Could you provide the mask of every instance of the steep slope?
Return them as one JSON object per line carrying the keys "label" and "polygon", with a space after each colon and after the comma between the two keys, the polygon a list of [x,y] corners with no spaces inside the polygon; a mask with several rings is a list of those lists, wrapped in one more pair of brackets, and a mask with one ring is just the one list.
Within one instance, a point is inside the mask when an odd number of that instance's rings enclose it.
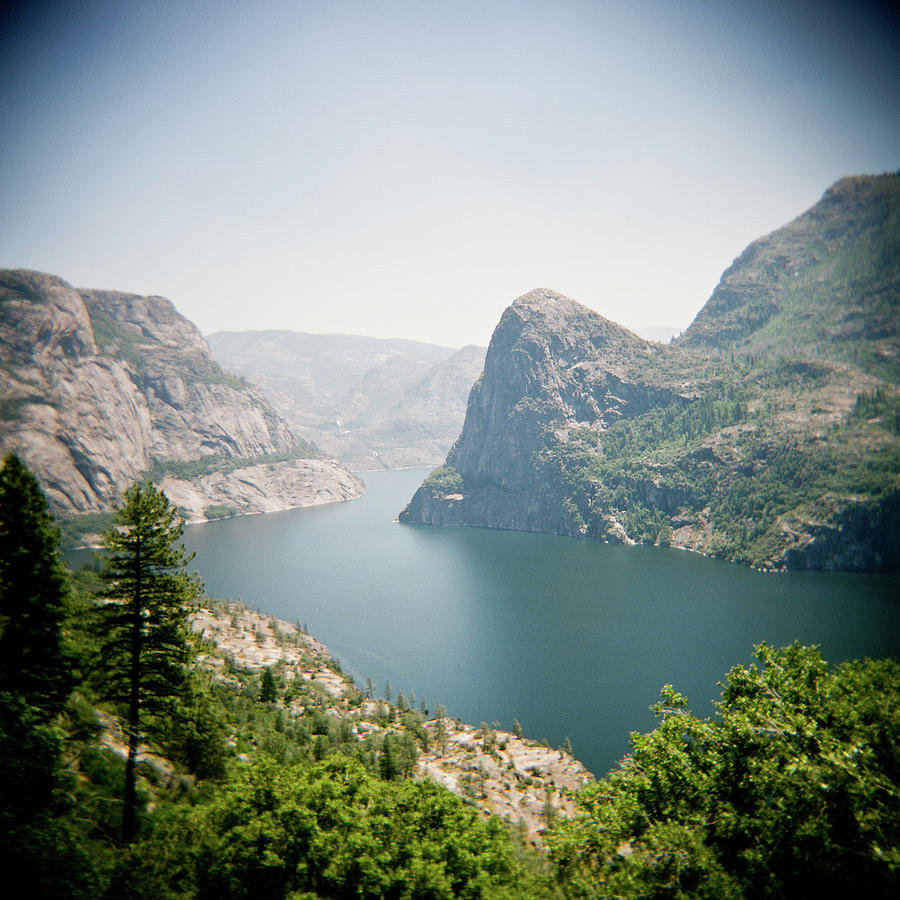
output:
{"label": "steep slope", "polygon": [[[360,484],[332,462],[320,460],[314,447],[300,440],[257,392],[213,363],[200,332],[165,299],[105,291],[78,291],[55,276],[24,270],[0,271],[0,363],[4,374],[0,404],[0,448],[17,451],[38,476],[56,513],[66,515],[105,510],[129,483],[149,473],[164,484],[175,502],[182,502],[191,519],[202,518],[207,508],[219,506],[218,512],[258,511],[358,495]],[[265,461],[278,465],[250,473],[249,466]],[[217,475],[215,490],[200,479]]]}
{"label": "steep slope", "polygon": [[892,175],[844,178],[826,191],[820,202],[783,228],[749,245],[724,274],[709,300],[689,328],[676,342],[683,346],[735,352],[745,355],[773,354],[851,362],[864,370],[896,382],[900,373],[900,173]]}
{"label": "steep slope", "polygon": [[355,468],[370,469],[433,465],[441,460],[458,434],[464,417],[468,390],[483,368],[484,348],[467,347],[455,352],[450,348],[404,340],[388,340],[346,335],[318,335],[281,331],[258,332],[220,332],[207,336],[213,355],[224,367],[239,373],[258,386],[281,415],[330,454]]}
{"label": "steep slope", "polygon": [[535,530],[609,540],[669,543],[768,568],[896,569],[900,562],[900,401],[898,395],[900,276],[900,176],[845,179],[827,192],[820,204],[781,230],[753,244],[728,270],[689,330],[670,345],[650,344],[579,305],[548,291],[536,291],[518,300],[504,313],[491,341],[483,379],[472,389],[464,428],[443,466],[432,474],[401,514],[401,521]]}

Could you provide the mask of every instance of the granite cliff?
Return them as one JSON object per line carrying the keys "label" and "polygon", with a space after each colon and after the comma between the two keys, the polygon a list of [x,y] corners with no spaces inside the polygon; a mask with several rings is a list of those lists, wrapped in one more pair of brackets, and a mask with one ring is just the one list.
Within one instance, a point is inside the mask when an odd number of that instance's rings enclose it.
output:
{"label": "granite cliff", "polygon": [[352,467],[365,470],[435,465],[442,460],[458,434],[464,418],[469,387],[482,370],[485,348],[472,346],[458,350],[425,343],[336,334],[319,335],[284,331],[220,332],[207,336],[213,356],[220,364],[252,381],[291,425],[315,441],[324,451]]}
{"label": "granite cliff", "polygon": [[490,343],[483,377],[472,387],[463,430],[444,462],[424,483],[401,514],[401,521],[540,531],[605,540],[670,544],[766,568],[889,570],[900,567],[900,210],[900,174],[846,179],[833,186],[816,206],[782,229],[750,245],[723,275],[719,285],[686,333],[669,345],[650,343],[567,298],[548,290],[536,290],[515,301],[503,314]]}
{"label": "granite cliff", "polygon": [[107,510],[127,484],[148,475],[161,482],[193,521],[214,514],[261,511],[358,496],[363,487],[352,475],[297,437],[256,390],[222,370],[211,358],[203,336],[167,299],[107,291],[77,290],[55,276],[24,270],[0,271],[0,365],[4,371],[0,395],[0,448],[19,453],[40,480],[55,513],[64,516]]}

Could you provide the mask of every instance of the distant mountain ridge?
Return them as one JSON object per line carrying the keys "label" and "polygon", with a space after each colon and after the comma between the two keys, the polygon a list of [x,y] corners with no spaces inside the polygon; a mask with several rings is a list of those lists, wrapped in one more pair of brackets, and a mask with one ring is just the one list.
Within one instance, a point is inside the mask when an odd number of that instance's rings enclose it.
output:
{"label": "distant mountain ridge", "polygon": [[0,275],[0,361],[4,374],[0,396],[0,449],[17,451],[39,478],[55,513],[65,516],[108,509],[131,482],[151,474],[191,519],[242,512],[254,512],[357,496],[363,490],[358,480],[296,435],[257,391],[213,362],[202,334],[165,299],[111,291],[77,290],[58,277],[28,270],[1,270]]}
{"label": "distant mountain ridge", "polygon": [[352,467],[362,470],[436,465],[444,458],[463,422],[469,389],[483,369],[485,348],[470,346],[459,350],[415,341],[335,334],[320,335],[286,331],[217,332],[206,336],[215,360],[253,382],[292,426],[312,438],[324,451]]}
{"label": "distant mountain ridge", "polygon": [[816,206],[776,232],[751,244],[732,264],[688,330],[668,345],[650,343],[569,299],[544,289],[517,299],[502,316],[490,343],[483,378],[472,388],[464,428],[442,466],[429,477],[401,514],[401,521],[542,531],[606,540],[671,544],[766,568],[880,570],[900,567],[900,174],[846,178],[829,189]]}

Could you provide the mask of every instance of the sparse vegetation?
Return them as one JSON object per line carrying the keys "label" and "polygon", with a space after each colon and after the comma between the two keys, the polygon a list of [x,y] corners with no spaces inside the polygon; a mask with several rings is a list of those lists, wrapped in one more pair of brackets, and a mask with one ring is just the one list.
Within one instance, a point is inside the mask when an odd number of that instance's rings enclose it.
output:
{"label": "sparse vegetation", "polygon": [[295,447],[289,451],[252,457],[230,457],[221,453],[209,454],[198,459],[185,461],[177,460],[156,460],[146,474],[153,483],[158,483],[168,475],[181,479],[193,479],[216,472],[223,472],[227,473],[252,466],[301,459],[319,458],[321,454],[315,446],[300,439]]}
{"label": "sparse vegetation", "polygon": [[214,504],[204,509],[203,514],[206,519],[213,520],[227,518],[240,514],[240,510],[234,507],[222,504]]}

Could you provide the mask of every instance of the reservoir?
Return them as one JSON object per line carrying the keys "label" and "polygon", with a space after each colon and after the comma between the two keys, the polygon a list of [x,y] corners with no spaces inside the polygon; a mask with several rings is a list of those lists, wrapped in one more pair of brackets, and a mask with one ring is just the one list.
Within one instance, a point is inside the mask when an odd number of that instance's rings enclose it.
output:
{"label": "reservoir", "polygon": [[452,716],[474,724],[498,722],[507,731],[518,718],[526,735],[559,747],[568,735],[576,756],[598,776],[606,772],[627,752],[629,731],[649,731],[656,721],[649,709],[667,682],[686,695],[695,714],[710,715],[720,681],[731,666],[753,661],[753,644],[764,641],[780,647],[794,641],[819,644],[827,661],[897,655],[900,650],[900,577],[822,573],[766,574],[669,548],[615,546],[546,535],[397,524],[395,518],[428,470],[364,473],[368,494],[355,501],[265,515],[234,518],[185,528],[185,542],[210,596],[239,599],[251,607],[292,622],[302,621],[362,687],[370,677],[381,695],[389,681],[394,695],[415,693],[417,707],[424,697],[431,714],[441,702]]}

